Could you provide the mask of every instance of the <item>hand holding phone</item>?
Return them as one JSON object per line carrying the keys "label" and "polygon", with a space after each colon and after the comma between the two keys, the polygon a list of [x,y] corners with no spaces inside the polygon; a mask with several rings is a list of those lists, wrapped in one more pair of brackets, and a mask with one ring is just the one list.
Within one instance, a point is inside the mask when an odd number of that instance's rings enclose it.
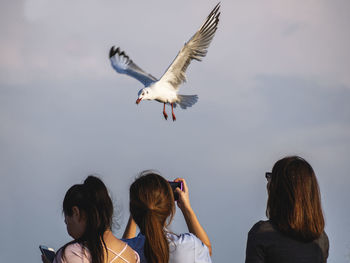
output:
{"label": "hand holding phone", "polygon": [[179,188],[175,191],[179,196],[178,200],[177,201],[177,206],[181,209],[183,213],[186,212],[190,211],[192,209],[190,204],[189,195],[189,190],[186,183],[185,179],[181,178],[178,178],[173,181],[179,183],[181,182],[182,183],[182,187],[181,192]]}
{"label": "hand holding phone", "polygon": [[183,190],[183,185],[181,181],[177,182],[173,181],[174,182],[169,181],[169,183],[173,191],[174,195],[174,199],[176,202],[179,198],[179,194],[175,191],[176,188],[180,188],[178,189]]}
{"label": "hand holding phone", "polygon": [[39,248],[42,254],[48,261],[52,263],[56,255],[55,251],[53,251],[55,250],[46,246],[40,245]]}

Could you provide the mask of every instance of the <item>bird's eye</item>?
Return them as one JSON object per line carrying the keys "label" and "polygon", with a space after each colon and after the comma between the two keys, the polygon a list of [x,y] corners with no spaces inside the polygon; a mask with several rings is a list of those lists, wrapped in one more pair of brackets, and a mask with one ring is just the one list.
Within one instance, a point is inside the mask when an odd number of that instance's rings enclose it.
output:
{"label": "bird's eye", "polygon": [[146,93],[148,94],[148,90]]}
{"label": "bird's eye", "polygon": [[144,92],[143,91],[142,96],[144,96]]}

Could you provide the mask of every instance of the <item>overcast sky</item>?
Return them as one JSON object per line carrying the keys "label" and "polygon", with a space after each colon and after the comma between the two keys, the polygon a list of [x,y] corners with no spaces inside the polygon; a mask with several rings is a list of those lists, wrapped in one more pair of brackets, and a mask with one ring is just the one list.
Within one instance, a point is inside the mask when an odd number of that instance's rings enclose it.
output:
{"label": "overcast sky", "polygon": [[[159,78],[184,44],[200,26],[217,1],[159,1],[76,0],[72,1],[19,0],[0,2],[0,172],[1,176],[0,193],[0,262],[40,262],[39,244],[45,244],[56,249],[71,240],[66,231],[61,209],[64,194],[71,185],[82,182],[88,174],[99,174],[109,188],[117,209],[114,232],[120,237],[128,217],[128,189],[138,172],[145,169],[158,169],[168,180],[183,176],[188,181],[192,205],[213,243],[213,262],[244,262],[247,232],[256,221],[265,220],[266,196],[265,172],[270,170],[275,162],[286,155],[297,154],[307,159],[313,167],[319,180],[330,248],[329,262],[350,262],[350,211],[348,203],[350,199],[350,52],[350,2],[346,0],[247,0],[222,0],[220,25],[203,62],[192,62],[187,71],[188,82],[180,89],[182,94],[198,94],[199,102],[187,110],[176,109],[177,122],[163,120],[161,103],[152,102],[135,103],[141,84],[130,77],[115,73],[109,64],[108,53],[112,45],[120,46],[141,68]],[[178,233],[187,231],[183,218],[178,212],[171,228]]]}

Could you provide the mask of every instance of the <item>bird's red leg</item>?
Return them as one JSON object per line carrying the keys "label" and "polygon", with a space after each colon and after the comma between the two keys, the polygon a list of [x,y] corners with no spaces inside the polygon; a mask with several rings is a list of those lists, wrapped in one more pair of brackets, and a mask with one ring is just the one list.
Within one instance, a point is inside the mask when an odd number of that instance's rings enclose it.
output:
{"label": "bird's red leg", "polygon": [[171,103],[172,113],[173,122],[174,121],[176,121],[176,119],[173,109],[173,103]]}
{"label": "bird's red leg", "polygon": [[167,121],[168,116],[166,112],[165,111],[165,104],[164,102],[163,113],[164,117]]}

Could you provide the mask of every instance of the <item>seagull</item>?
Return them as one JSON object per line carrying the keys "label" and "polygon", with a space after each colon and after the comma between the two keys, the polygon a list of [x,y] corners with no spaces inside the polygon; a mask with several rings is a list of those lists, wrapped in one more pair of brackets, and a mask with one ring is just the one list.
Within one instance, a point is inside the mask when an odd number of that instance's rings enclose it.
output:
{"label": "seagull", "polygon": [[220,3],[218,3],[211,12],[205,21],[196,33],[192,37],[181,49],[172,63],[167,69],[161,78],[159,79],[147,73],[134,63],[125,52],[118,47],[112,46],[109,53],[109,57],[113,68],[119,73],[128,75],[140,81],[145,86],[138,93],[136,104],[138,104],[143,100],[155,100],[164,104],[163,111],[163,117],[167,120],[168,116],[165,110],[165,105],[170,103],[172,112],[172,118],[174,122],[176,119],[174,112],[174,108],[178,105],[183,109],[190,107],[198,101],[198,95],[182,95],[178,94],[179,88],[182,83],[186,81],[186,77],[185,72],[192,59],[199,61],[201,61],[201,58],[206,56],[207,50],[215,34],[218,25],[220,12],[219,13]]}

